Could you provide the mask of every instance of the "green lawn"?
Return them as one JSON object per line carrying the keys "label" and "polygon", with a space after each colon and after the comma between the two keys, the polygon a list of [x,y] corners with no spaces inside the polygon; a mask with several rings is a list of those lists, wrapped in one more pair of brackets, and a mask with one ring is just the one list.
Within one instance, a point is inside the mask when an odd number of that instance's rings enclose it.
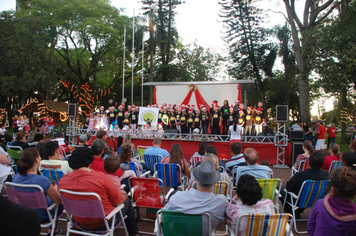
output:
{"label": "green lawn", "polygon": [[[340,150],[342,153],[349,152],[351,151],[349,147],[349,144],[345,143],[341,143],[341,133],[338,133],[336,137],[336,143],[340,146]],[[326,139],[326,145],[327,143],[327,137]]]}

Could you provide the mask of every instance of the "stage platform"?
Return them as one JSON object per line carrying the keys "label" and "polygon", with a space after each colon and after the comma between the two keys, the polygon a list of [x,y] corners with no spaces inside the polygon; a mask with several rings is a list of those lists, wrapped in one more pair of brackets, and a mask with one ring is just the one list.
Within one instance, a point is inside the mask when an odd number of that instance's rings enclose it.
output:
{"label": "stage platform", "polygon": [[[277,148],[274,143],[268,142],[242,142],[242,149],[251,148],[256,149],[259,154],[259,164],[263,160],[267,160],[271,165],[276,164],[277,152]],[[194,153],[198,151],[201,140],[195,141],[197,140],[162,139],[161,147],[169,152],[173,144],[177,143],[181,145],[183,150],[184,156],[186,160],[190,160]],[[230,146],[230,141],[208,141],[208,143],[216,148],[218,153],[219,157],[226,155],[227,159],[231,159]],[[153,139],[132,138],[132,143],[134,143],[136,147],[140,145],[143,146],[152,146]],[[290,165],[292,145],[288,142],[288,146],[285,147],[285,164]],[[112,148],[116,148],[117,138],[108,138],[107,141]],[[96,139],[92,136],[92,140]]]}

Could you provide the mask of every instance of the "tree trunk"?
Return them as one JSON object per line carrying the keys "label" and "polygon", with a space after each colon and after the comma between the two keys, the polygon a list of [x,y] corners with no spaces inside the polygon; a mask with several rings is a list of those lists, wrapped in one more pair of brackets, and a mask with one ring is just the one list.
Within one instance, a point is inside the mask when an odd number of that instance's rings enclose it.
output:
{"label": "tree trunk", "polygon": [[345,108],[347,107],[347,91],[346,87],[342,87],[341,90],[341,118],[342,126],[341,139],[341,143],[345,143],[346,141],[346,136],[347,120],[345,116],[343,115],[344,109]]}

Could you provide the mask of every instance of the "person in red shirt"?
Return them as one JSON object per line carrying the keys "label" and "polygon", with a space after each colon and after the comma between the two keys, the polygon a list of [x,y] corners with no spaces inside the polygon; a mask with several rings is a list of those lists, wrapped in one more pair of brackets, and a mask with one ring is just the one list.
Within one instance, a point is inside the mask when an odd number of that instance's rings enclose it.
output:
{"label": "person in red shirt", "polygon": [[[125,223],[128,229],[129,235],[139,235],[135,217],[135,213],[127,194],[123,191],[118,191],[114,185],[104,173],[92,170],[90,167],[94,160],[94,152],[87,147],[79,147],[73,152],[72,157],[69,162],[69,165],[74,171],[62,177],[59,183],[58,190],[63,189],[82,192],[95,192],[100,196],[106,216],[120,204],[124,204],[124,208],[122,210],[123,215],[126,215]],[[97,218],[86,218],[73,216],[75,219],[83,228],[93,230],[101,230],[106,228],[103,221]],[[118,219],[117,223],[121,222],[119,212],[116,218]]]}
{"label": "person in red shirt", "polygon": [[333,143],[335,143],[335,140],[337,132],[335,125],[335,123],[331,123],[331,125],[326,131],[326,132],[328,135],[328,141],[327,148],[329,149],[331,141]]}
{"label": "person in red shirt", "polygon": [[323,125],[323,121],[318,120],[320,121],[316,122],[318,123],[317,136],[317,140],[315,148],[315,150],[319,150],[323,149],[323,145],[325,144],[325,127]]}
{"label": "person in red shirt", "polygon": [[329,156],[325,157],[324,162],[322,168],[323,169],[327,171],[328,171],[333,160],[334,161],[341,161],[342,159],[342,155],[340,151],[340,148],[338,144],[333,143],[333,144],[330,145],[330,147],[329,151],[331,156]]}

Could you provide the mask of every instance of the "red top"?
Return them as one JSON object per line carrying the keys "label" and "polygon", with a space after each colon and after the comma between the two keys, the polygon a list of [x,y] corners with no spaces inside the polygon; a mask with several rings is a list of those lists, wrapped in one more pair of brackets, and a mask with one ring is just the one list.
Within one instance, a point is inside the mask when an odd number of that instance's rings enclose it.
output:
{"label": "red top", "polygon": [[318,127],[318,131],[319,133],[317,137],[319,139],[325,139],[325,127],[323,125],[319,125]]}
{"label": "red top", "polygon": [[328,132],[328,138],[335,138],[336,136],[336,127],[329,127],[326,131],[327,134]]}
{"label": "red top", "polygon": [[13,128],[18,128],[17,121],[17,119],[15,118],[13,118]]}
{"label": "red top", "polygon": [[[120,203],[123,198],[122,194],[116,189],[114,185],[107,176],[103,173],[95,171],[89,171],[78,169],[80,170],[73,170],[73,172],[69,173],[62,177],[59,183],[58,190],[63,189],[81,192],[93,192],[97,193],[100,197],[102,201],[103,206],[106,216]],[[93,224],[102,222],[102,220],[97,218],[91,218],[73,217],[82,224]],[[73,198],[79,200],[84,197],[78,196]]]}
{"label": "red top", "polygon": [[48,125],[53,126],[54,124],[54,119],[53,118],[49,118],[48,121]]}
{"label": "red top", "polygon": [[[102,159],[99,157],[95,156],[94,159],[94,160],[91,165],[91,169],[106,174],[106,172],[104,168],[104,164]],[[123,175],[123,171],[120,167],[116,173],[117,176],[120,177]]]}
{"label": "red top", "polygon": [[334,161],[340,161],[342,157],[342,153],[340,156],[340,159],[337,158],[337,155],[334,155],[325,157],[324,162],[322,168],[323,169],[327,171],[328,171],[333,160]]}

